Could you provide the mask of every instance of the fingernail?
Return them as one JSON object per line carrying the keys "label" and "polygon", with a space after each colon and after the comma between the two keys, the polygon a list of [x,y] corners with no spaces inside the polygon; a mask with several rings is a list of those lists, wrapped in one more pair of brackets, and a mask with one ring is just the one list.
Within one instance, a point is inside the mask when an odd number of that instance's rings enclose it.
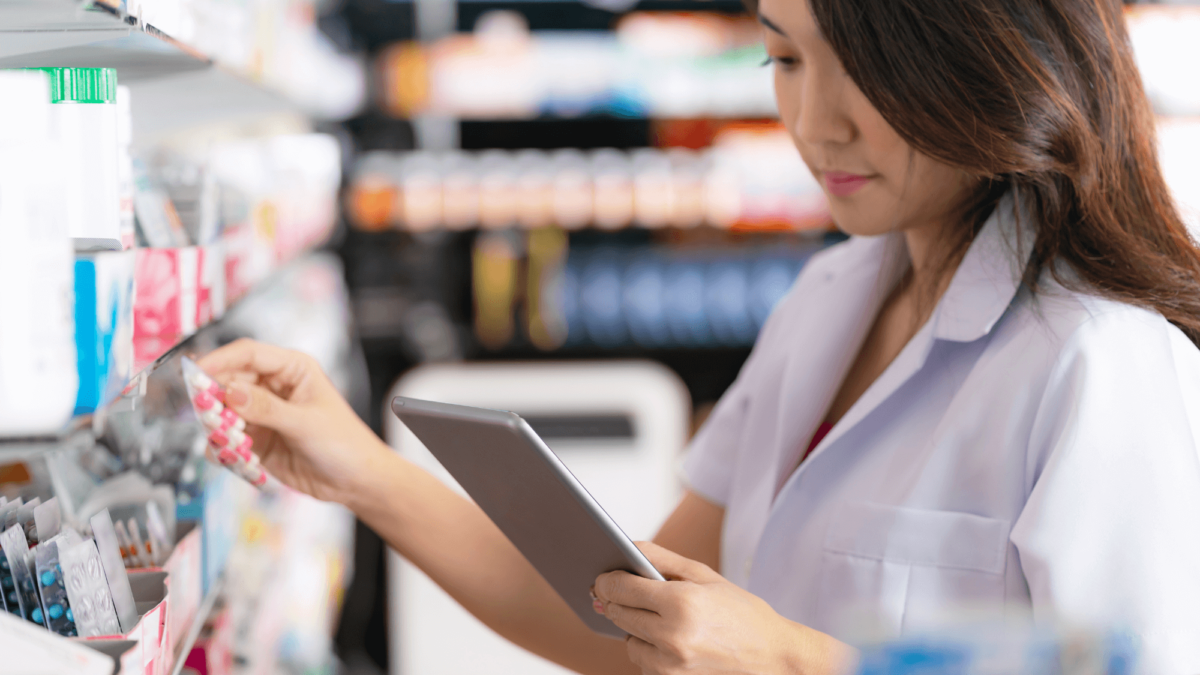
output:
{"label": "fingernail", "polygon": [[600,614],[604,614],[604,605],[600,600],[596,599],[593,602],[593,608],[596,613]]}
{"label": "fingernail", "polygon": [[244,406],[250,401],[250,395],[244,384],[240,382],[232,382],[226,391],[225,396],[227,404],[233,407],[239,408]]}

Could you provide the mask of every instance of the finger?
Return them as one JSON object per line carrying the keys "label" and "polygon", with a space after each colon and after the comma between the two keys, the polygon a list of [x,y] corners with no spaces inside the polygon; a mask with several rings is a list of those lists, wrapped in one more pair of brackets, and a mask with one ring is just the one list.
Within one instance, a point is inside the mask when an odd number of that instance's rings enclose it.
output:
{"label": "finger", "polygon": [[225,394],[226,405],[244,418],[248,424],[257,425],[275,430],[288,429],[298,421],[298,415],[293,405],[281,399],[266,388],[244,382],[236,381],[231,383]]}
{"label": "finger", "polygon": [[240,339],[210,353],[196,363],[199,367],[214,377],[234,372],[245,371],[251,372],[264,379],[270,378],[283,381],[293,385],[298,384],[305,374],[303,355],[283,348],[247,339]]}
{"label": "finger", "polygon": [[640,668],[645,672],[661,659],[661,655],[656,647],[651,643],[630,634],[626,639],[627,654],[631,662]]}
{"label": "finger", "polygon": [[722,578],[719,574],[703,563],[681,556],[663,547],[653,543],[644,541],[635,543],[653,566],[668,580],[684,580],[699,583],[711,582]]}
{"label": "finger", "polygon": [[622,571],[615,571],[600,575],[595,582],[594,593],[601,601],[646,610],[655,611],[659,604],[659,596],[664,582],[651,580]]}
{"label": "finger", "polygon": [[659,624],[662,620],[660,616],[652,611],[611,603],[604,603],[604,616],[617,626],[631,635],[649,642],[656,642],[656,637],[661,633]]}

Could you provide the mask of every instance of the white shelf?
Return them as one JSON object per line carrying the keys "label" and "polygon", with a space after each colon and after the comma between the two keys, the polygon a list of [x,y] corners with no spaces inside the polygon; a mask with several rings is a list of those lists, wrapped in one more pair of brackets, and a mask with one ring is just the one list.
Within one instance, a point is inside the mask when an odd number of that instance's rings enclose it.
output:
{"label": "white shelf", "polygon": [[135,143],[145,145],[171,134],[200,126],[233,123],[279,116],[307,117],[311,107],[278,92],[275,88],[222,65],[149,25],[140,25],[132,17],[124,19],[105,9],[83,10],[77,3],[58,0],[0,0],[0,68],[49,67],[116,67],[120,84],[131,86]]}

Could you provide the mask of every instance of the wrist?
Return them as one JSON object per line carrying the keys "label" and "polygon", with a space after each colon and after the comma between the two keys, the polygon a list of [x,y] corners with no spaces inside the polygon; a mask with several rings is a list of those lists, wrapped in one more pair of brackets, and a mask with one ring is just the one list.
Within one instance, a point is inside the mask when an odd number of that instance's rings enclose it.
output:
{"label": "wrist", "polygon": [[845,675],[853,672],[858,660],[858,650],[826,634],[798,623],[787,621],[780,665],[776,672],[788,675]]}
{"label": "wrist", "polygon": [[356,460],[344,484],[341,488],[338,501],[350,509],[362,520],[366,521],[372,512],[386,507],[385,503],[389,495],[395,492],[398,479],[396,472],[401,461],[398,455],[369,430],[365,429],[365,437],[361,443],[359,452],[354,453]]}

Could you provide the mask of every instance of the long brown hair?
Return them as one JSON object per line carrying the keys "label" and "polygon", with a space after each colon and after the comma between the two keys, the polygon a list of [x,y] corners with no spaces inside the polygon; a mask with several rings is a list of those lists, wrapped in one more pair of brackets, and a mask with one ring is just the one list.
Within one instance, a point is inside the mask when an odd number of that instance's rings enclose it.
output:
{"label": "long brown hair", "polygon": [[[853,81],[900,136],[919,152],[980,178],[979,207],[995,199],[997,188],[1013,190],[1035,220],[1036,237],[1025,283],[1035,290],[1042,271],[1048,267],[1061,283],[1054,262],[1065,260],[1096,293],[1159,312],[1200,346],[1200,252],[1190,237],[1169,194],[1157,160],[1154,118],[1133,59],[1119,0],[808,0],[816,21]],[[966,226],[961,234],[968,242],[977,228]]]}

